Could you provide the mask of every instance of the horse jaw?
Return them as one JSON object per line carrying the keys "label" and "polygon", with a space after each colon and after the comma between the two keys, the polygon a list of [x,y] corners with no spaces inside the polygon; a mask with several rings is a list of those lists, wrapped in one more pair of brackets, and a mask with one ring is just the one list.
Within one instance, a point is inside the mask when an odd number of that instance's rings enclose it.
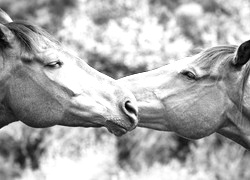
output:
{"label": "horse jaw", "polygon": [[3,104],[2,102],[0,105],[0,129],[5,126],[13,122],[17,121],[16,119],[12,114],[8,108],[4,105]]}
{"label": "horse jaw", "polygon": [[[5,101],[6,91],[6,86],[8,79],[9,81],[10,75],[9,70],[9,66],[5,67],[0,67],[1,72],[0,75],[1,79],[0,77],[0,129],[5,126],[13,122],[18,121],[14,116],[10,109],[7,106]],[[1,8],[0,10],[1,12]],[[1,64],[3,64],[2,62]]]}

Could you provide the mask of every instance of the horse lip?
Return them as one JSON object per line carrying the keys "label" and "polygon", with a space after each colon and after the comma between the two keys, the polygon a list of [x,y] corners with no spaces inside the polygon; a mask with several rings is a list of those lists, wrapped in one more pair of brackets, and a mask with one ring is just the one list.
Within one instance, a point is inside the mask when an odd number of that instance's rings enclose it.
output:
{"label": "horse lip", "polygon": [[111,120],[107,120],[106,122],[106,126],[108,130],[112,133],[117,136],[121,136],[127,132],[128,130],[126,127],[122,126],[119,124]]}

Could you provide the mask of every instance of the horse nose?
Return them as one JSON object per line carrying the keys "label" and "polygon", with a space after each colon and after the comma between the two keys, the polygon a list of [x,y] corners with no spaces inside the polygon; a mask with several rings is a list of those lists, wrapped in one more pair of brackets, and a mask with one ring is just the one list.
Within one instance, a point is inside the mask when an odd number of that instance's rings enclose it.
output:
{"label": "horse nose", "polygon": [[137,126],[138,122],[138,109],[136,105],[134,104],[129,100],[128,100],[123,103],[122,108],[123,112],[127,115],[131,124],[131,126],[130,130],[132,130]]}

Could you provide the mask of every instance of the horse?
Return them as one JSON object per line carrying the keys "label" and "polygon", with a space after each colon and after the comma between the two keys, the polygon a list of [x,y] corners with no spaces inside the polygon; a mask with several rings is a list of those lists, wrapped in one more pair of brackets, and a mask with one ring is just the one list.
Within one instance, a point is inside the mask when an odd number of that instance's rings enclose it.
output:
{"label": "horse", "polygon": [[213,133],[218,133],[234,141],[249,150],[250,148],[250,82],[249,78],[250,68],[250,41],[246,41],[238,46],[234,45],[222,45],[209,48],[204,50],[199,53],[170,63],[157,69],[125,77],[117,80],[132,91],[137,100],[139,108],[139,127],[143,127],[161,131],[172,131],[183,137],[190,139],[199,139],[208,136]]}
{"label": "horse", "polygon": [[38,128],[45,128],[58,125],[74,127],[78,126],[83,127],[105,127],[112,133],[119,136],[135,128],[138,122],[137,115],[138,109],[134,95],[127,89],[123,87],[113,79],[105,75],[90,67],[86,62],[70,53],[56,40],[51,35],[41,28],[24,21],[14,21],[2,9],[0,12],[0,100],[0,128],[16,121],[20,121],[31,127]]}

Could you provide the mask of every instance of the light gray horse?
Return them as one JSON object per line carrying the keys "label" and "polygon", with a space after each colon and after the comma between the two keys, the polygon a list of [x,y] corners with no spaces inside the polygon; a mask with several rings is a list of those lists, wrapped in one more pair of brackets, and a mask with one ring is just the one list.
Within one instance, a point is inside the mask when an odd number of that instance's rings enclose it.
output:
{"label": "light gray horse", "polygon": [[138,126],[164,131],[172,131],[184,137],[191,139],[198,139],[209,135],[216,132],[221,134],[244,146],[245,148],[250,149],[250,82],[249,78],[250,66],[249,62],[250,54],[250,41],[247,41],[239,46],[219,46],[210,48],[194,56],[185,58],[162,67],[151,71],[126,77],[119,81],[131,90],[136,97],[139,107],[139,115],[140,121]]}

